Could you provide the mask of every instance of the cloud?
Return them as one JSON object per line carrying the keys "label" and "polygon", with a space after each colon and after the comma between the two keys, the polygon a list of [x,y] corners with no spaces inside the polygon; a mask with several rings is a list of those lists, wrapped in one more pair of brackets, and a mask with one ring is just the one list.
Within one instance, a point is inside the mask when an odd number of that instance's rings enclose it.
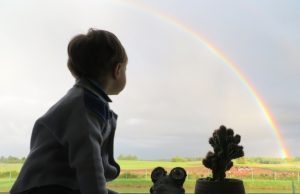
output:
{"label": "cloud", "polygon": [[[113,102],[110,107],[119,115],[115,142],[118,153],[134,153],[146,158],[162,158],[174,155],[205,155],[210,148],[207,141],[213,130],[223,124],[234,129],[237,133],[242,135],[242,141],[248,155],[278,155],[279,150],[274,132],[255,100],[243,83],[225,63],[189,34],[160,18],[128,6],[114,4],[109,2],[88,1],[92,6],[84,6],[79,2],[73,2],[72,13],[68,1],[62,1],[59,7],[51,3],[47,4],[41,3],[36,4],[26,3],[19,7],[13,2],[0,6],[0,21],[4,19],[0,39],[2,43],[0,62],[1,66],[0,79],[0,131],[2,136],[1,153],[26,153],[21,144],[25,147],[29,144],[29,137],[34,121],[66,93],[66,91],[75,83],[66,66],[67,55],[66,50],[68,41],[77,33],[85,33],[89,27],[96,27],[113,31],[120,39],[128,52],[129,59],[128,70],[128,82],[124,91],[119,96],[112,96]],[[261,92],[262,96],[266,99],[292,147],[296,147],[299,122],[300,109],[298,105],[299,93],[297,89],[298,78],[288,65],[282,62],[286,61],[276,42],[279,34],[270,37],[271,32],[251,14],[228,6],[219,13],[211,13],[207,7],[214,5],[197,3],[203,12],[188,4],[180,9],[173,9],[162,2],[161,7],[187,24],[200,33],[206,35],[209,40],[237,64]],[[276,102],[284,102],[288,105],[277,108]],[[232,20],[233,13],[241,13],[240,17]],[[260,149],[269,145],[275,145],[267,149]],[[18,145],[13,145],[13,141],[19,141]],[[297,51],[297,45],[290,45]],[[251,31],[257,26],[258,32]],[[237,29],[236,25],[246,27]],[[297,31],[292,28],[285,31]],[[278,29],[273,25],[271,29]],[[245,20],[249,22],[241,24]],[[179,1],[175,4],[180,5]]]}

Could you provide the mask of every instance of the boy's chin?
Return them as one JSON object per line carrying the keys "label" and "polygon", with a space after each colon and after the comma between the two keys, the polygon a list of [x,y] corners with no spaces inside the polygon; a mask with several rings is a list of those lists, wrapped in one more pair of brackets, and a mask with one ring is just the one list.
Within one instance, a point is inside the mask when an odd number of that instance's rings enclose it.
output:
{"label": "boy's chin", "polygon": [[107,95],[117,95],[122,91],[112,91],[114,92],[111,92]]}
{"label": "boy's chin", "polygon": [[123,91],[124,87],[120,89],[118,89],[116,90],[111,92],[109,95],[117,95],[121,93]]}
{"label": "boy's chin", "polygon": [[120,93],[109,93],[111,94],[107,94],[110,95],[118,95]]}

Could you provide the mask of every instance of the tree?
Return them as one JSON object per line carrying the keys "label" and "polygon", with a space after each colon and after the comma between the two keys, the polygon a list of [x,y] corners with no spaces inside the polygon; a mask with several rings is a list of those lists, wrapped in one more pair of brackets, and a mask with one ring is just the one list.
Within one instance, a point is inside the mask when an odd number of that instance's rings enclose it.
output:
{"label": "tree", "polygon": [[185,162],[188,160],[186,158],[178,156],[176,156],[172,158],[171,161],[174,162]]}
{"label": "tree", "polygon": [[120,160],[138,160],[138,157],[134,155],[121,155],[123,154],[119,155],[117,159]]}

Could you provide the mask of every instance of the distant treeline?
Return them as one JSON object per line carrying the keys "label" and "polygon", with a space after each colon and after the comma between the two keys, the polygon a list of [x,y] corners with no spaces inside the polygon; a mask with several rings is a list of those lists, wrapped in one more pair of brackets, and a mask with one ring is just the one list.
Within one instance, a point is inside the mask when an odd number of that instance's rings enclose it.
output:
{"label": "distant treeline", "polygon": [[24,157],[19,158],[17,157],[12,156],[4,157],[6,156],[1,156],[0,158],[0,162],[3,163],[22,163],[27,159]]}
{"label": "distant treeline", "polygon": [[[279,164],[289,162],[300,162],[300,157],[296,157],[284,159],[282,158],[262,157],[243,157],[238,159],[234,160],[234,163],[239,164],[248,164],[252,163],[263,164]],[[24,157],[20,157],[20,158],[12,156],[1,156],[0,159],[0,163],[22,163],[27,159]],[[168,160],[163,161],[180,162],[200,161],[204,158],[200,157],[186,157],[176,156]],[[122,155],[122,154],[117,157],[118,160],[139,160],[138,156],[132,155]]]}
{"label": "distant treeline", "polygon": [[195,161],[199,161],[203,159],[204,158],[198,157],[186,157],[176,156],[172,158],[171,157],[170,161],[175,162],[184,162]]}
{"label": "distant treeline", "polygon": [[264,157],[243,157],[233,161],[237,164],[247,164],[251,163],[262,164],[278,164],[290,162],[300,162],[300,157],[286,158],[282,158]]}
{"label": "distant treeline", "polygon": [[134,155],[122,155],[122,154],[118,156],[117,159],[120,160],[138,160],[138,157]]}
{"label": "distant treeline", "polygon": [[[286,159],[282,158],[264,157],[242,157],[233,161],[237,164],[251,164],[249,163],[258,164],[279,164],[289,162],[300,162],[300,157],[288,158]],[[178,156],[171,158],[170,161],[175,162],[183,162],[196,161],[200,161],[204,158],[198,157],[185,157]]]}

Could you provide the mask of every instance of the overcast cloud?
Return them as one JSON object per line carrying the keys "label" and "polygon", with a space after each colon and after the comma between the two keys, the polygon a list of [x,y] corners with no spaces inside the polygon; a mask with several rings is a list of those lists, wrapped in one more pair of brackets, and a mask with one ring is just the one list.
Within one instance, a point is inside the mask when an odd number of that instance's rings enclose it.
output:
{"label": "overcast cloud", "polygon": [[112,96],[111,108],[119,115],[115,144],[115,155],[124,154],[133,154],[144,159],[168,158],[176,155],[197,157],[204,156],[210,148],[207,142],[213,131],[222,124],[232,128],[243,137],[241,143],[245,148],[246,156],[280,156],[280,147],[272,129],[254,98],[245,85],[220,59],[189,34],[149,11],[153,10],[168,15],[198,32],[235,63],[249,79],[266,103],[278,123],[288,148],[293,156],[300,155],[299,142],[300,110],[299,93],[300,73],[300,28],[299,1],[225,1],[125,1],[12,1],[0,1],[0,67],[0,155],[26,156],[29,151],[29,145],[32,127],[36,119],[43,114],[73,86],[74,80],[66,67],[67,55],[66,50],[69,40],[78,33],[86,33],[89,27],[109,30],[117,35],[127,51],[129,59],[127,71],[128,82],[124,91],[119,96]]}

